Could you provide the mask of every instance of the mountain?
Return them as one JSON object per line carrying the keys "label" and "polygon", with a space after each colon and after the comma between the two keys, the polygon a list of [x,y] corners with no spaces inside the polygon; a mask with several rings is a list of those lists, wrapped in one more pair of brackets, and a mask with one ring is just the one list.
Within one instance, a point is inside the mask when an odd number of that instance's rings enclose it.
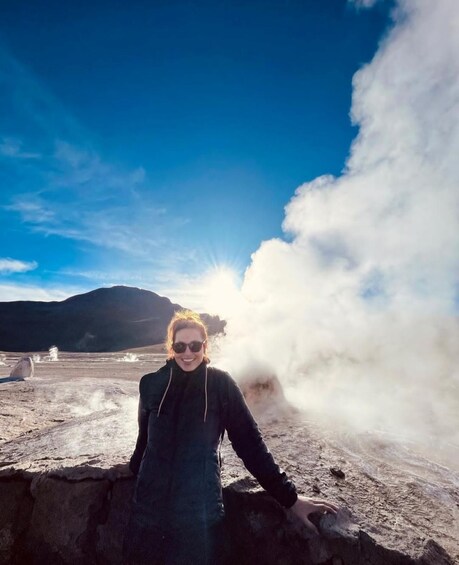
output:
{"label": "mountain", "polygon": [[[90,352],[115,351],[161,343],[165,338],[167,325],[175,311],[180,310],[181,306],[150,291],[126,286],[116,286],[109,288],[101,288],[57,302],[38,302],[30,301],[0,302],[0,351],[45,351],[55,344],[60,350]],[[216,316],[202,315],[211,335],[223,331],[225,323]]]}

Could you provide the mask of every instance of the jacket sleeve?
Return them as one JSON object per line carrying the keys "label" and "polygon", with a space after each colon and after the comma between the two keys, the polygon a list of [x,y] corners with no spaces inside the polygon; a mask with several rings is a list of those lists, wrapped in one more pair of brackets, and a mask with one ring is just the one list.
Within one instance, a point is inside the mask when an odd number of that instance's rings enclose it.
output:
{"label": "jacket sleeve", "polygon": [[251,474],[257,479],[261,486],[283,506],[289,508],[297,501],[297,495],[295,485],[279,467],[275,462],[273,457],[263,440],[257,425],[247,405],[240,389],[233,379],[228,375],[227,403],[225,413],[225,427],[230,441],[235,451]]}
{"label": "jacket sleeve", "polygon": [[129,463],[129,468],[134,475],[138,474],[145,449],[146,449],[148,437],[148,426],[149,412],[146,408],[142,399],[142,379],[139,386],[140,392],[138,411],[138,436],[134,452]]}

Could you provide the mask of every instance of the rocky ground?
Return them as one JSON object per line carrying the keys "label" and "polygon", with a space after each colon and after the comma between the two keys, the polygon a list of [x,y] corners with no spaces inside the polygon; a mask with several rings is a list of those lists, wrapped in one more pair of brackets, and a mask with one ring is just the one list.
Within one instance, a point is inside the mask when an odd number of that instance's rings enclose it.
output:
{"label": "rocky ground", "polygon": [[[160,366],[165,358],[159,353],[139,352],[137,360],[123,360],[124,354],[61,354],[58,360],[35,363],[35,376],[24,381],[9,381],[7,376],[18,355],[7,355],[0,367],[0,511],[0,563],[119,563],[120,542],[134,482],[124,468],[136,439],[137,386],[140,376]],[[323,497],[336,502],[341,508],[337,519],[325,516],[320,522],[321,537],[311,539],[286,512],[261,490],[243,467],[228,443],[223,447],[225,499],[235,563],[357,565],[410,564],[427,565],[459,563],[459,469],[451,465],[447,467],[420,454],[414,447],[380,434],[368,433],[359,435],[320,428],[301,414],[291,411],[286,403],[272,405],[269,390],[259,395],[248,389],[248,395],[268,444],[279,463],[294,480],[300,492],[310,497]]]}

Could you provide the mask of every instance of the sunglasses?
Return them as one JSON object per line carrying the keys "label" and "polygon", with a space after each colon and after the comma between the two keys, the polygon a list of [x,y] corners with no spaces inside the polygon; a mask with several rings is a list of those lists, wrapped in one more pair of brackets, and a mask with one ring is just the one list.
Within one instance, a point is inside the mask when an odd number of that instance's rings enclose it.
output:
{"label": "sunglasses", "polygon": [[180,342],[176,342],[172,344],[172,348],[175,353],[181,353],[185,352],[187,347],[189,348],[191,352],[195,353],[199,352],[206,341],[191,341],[190,343]]}

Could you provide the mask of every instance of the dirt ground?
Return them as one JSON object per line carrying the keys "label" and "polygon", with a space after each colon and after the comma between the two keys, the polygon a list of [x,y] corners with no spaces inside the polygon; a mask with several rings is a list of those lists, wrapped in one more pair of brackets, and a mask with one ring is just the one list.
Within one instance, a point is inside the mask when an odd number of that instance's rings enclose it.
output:
{"label": "dirt ground", "polygon": [[12,381],[8,379],[9,373],[21,354],[7,354],[0,366],[0,439],[2,450],[0,466],[30,462],[31,467],[41,467],[54,461],[61,461],[66,459],[79,460],[82,455],[94,453],[101,461],[104,457],[108,461],[117,456],[126,457],[134,443],[137,431],[136,416],[138,396],[138,382],[143,374],[156,370],[164,363],[165,355],[160,353],[136,353],[134,358],[123,352],[114,354],[60,353],[57,361],[45,361],[46,353],[39,353],[41,361],[34,364],[34,376],[23,381]]}

